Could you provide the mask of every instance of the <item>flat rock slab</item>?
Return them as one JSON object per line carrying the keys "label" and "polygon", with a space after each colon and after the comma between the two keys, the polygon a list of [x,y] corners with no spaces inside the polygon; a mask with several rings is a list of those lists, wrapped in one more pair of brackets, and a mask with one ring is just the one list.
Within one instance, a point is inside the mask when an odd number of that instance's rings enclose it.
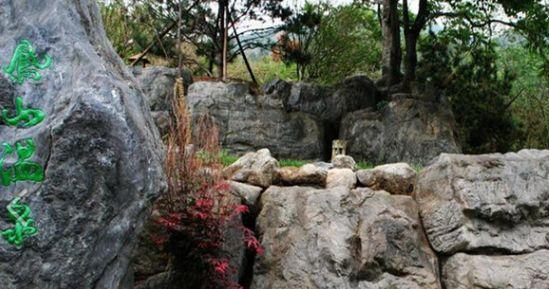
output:
{"label": "flat rock slab", "polygon": [[353,191],[343,186],[327,189],[316,189],[309,187],[282,187],[272,186],[262,194],[260,201],[262,207],[257,223],[261,243],[265,250],[265,255],[257,257],[254,270],[253,289],[275,288],[280,289],[357,289],[381,289],[385,288],[410,289],[439,289],[437,261],[427,242],[422,230],[416,205],[411,197],[390,195],[386,192],[361,188]]}
{"label": "flat rock slab", "polygon": [[36,152],[31,161],[44,166],[45,180],[39,183],[23,181],[0,187],[0,227],[3,231],[13,225],[6,220],[6,205],[17,193],[25,189],[29,192],[24,201],[31,208],[38,232],[19,248],[0,238],[0,288],[5,289],[120,289],[127,284],[129,258],[151,201],[165,188],[162,170],[162,145],[142,93],[138,90],[133,77],[113,50],[105,35],[99,10],[95,2],[86,0],[70,1],[59,0],[37,1],[5,0],[0,3],[0,55],[2,66],[9,62],[16,46],[23,38],[31,41],[39,56],[48,53],[53,59],[52,67],[40,71],[43,77],[39,82],[27,81],[19,86],[8,79],[6,73],[0,73],[1,104],[13,103],[13,97],[22,95],[25,107],[43,110],[47,117],[37,126],[24,128],[0,125],[0,141],[9,143],[26,138],[32,138],[36,144]]}
{"label": "flat rock slab", "polygon": [[431,165],[419,174],[415,194],[416,199],[419,204],[424,226],[431,244],[436,251],[447,254],[459,252],[478,252],[519,253],[530,252],[549,247],[549,150],[524,150],[517,153],[479,155],[475,156],[443,154]]}
{"label": "flat rock slab", "polygon": [[476,289],[495,288],[518,289],[544,289],[549,288],[549,251],[545,250],[541,250],[535,252],[522,255],[501,256],[468,255],[463,253],[459,253],[449,258],[445,263],[443,267],[443,277],[444,283],[447,289]]}

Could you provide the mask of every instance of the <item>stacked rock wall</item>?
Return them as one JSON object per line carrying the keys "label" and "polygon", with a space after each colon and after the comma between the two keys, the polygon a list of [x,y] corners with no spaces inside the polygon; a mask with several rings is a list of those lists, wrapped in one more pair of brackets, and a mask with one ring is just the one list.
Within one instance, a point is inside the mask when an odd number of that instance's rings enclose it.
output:
{"label": "stacked rock wall", "polygon": [[431,165],[418,174],[406,163],[388,164],[365,170],[356,170],[354,162],[346,156],[339,156],[331,163],[312,163],[299,167],[280,167],[267,149],[244,155],[237,163],[226,169],[227,176],[237,181],[231,181],[234,192],[244,200],[256,200],[251,203],[258,212],[257,232],[266,254],[256,257],[251,289],[272,288],[282,289],[299,288],[316,289],[339,288],[359,289],[408,288],[482,289],[486,288],[539,289],[549,288],[549,221],[549,151],[524,150],[517,153],[470,156],[443,154]]}

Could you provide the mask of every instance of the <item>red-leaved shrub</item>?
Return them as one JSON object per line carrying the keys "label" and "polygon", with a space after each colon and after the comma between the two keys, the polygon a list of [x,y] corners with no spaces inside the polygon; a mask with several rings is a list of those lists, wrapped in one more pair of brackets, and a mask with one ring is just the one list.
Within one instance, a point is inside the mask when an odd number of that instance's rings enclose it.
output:
{"label": "red-leaved shrub", "polygon": [[155,220],[161,231],[152,240],[167,250],[172,257],[173,284],[178,288],[207,289],[227,289],[242,288],[235,279],[236,269],[231,266],[227,252],[222,251],[228,226],[236,226],[242,233],[244,245],[259,254],[264,253],[253,231],[233,220],[248,212],[248,207],[235,202],[227,193],[229,186],[223,178],[217,129],[209,117],[203,116],[194,123],[194,134],[191,128],[191,120],[183,100],[173,103],[175,120],[171,127],[167,145],[166,170],[168,185],[168,193],[157,202],[155,210],[161,215]]}

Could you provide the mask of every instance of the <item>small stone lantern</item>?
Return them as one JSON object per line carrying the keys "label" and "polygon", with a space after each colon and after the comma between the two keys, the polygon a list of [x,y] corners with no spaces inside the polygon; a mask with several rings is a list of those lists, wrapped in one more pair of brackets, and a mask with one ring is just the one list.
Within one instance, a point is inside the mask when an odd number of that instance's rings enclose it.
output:
{"label": "small stone lantern", "polygon": [[333,140],[332,147],[332,155],[331,159],[333,160],[337,155],[344,155],[346,154],[346,150],[347,144],[348,142],[344,140],[336,139],[337,140]]}

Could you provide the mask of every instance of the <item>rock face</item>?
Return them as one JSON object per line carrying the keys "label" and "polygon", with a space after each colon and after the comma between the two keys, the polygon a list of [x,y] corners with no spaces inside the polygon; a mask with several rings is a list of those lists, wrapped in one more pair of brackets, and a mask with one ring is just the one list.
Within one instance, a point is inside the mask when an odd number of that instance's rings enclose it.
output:
{"label": "rock face", "polygon": [[365,76],[357,76],[346,79],[341,83],[333,87],[328,87],[317,85],[310,83],[299,82],[291,86],[288,95],[286,86],[282,86],[283,89],[279,92],[280,98],[284,99],[285,109],[291,111],[300,111],[312,114],[324,121],[333,122],[339,121],[346,113],[369,107],[375,107],[378,101],[379,96],[373,82]]}
{"label": "rock face", "polygon": [[197,82],[190,86],[187,98],[187,102],[194,117],[207,112],[214,120],[220,131],[220,139],[224,147],[232,153],[240,154],[266,147],[270,149],[275,156],[283,158],[316,159],[324,154],[324,128],[318,119],[309,114],[301,112],[288,112],[284,110],[283,100],[269,97],[265,95],[252,95],[248,85],[244,83],[237,83]]}
{"label": "rock face", "polygon": [[333,166],[336,168],[347,168],[353,170],[356,168],[356,163],[352,157],[345,155],[337,155],[332,161]]}
{"label": "rock face", "polygon": [[507,256],[494,256],[468,255],[463,253],[459,253],[453,256],[444,264],[443,273],[445,284],[447,289],[473,289],[496,288],[521,289],[542,289],[549,288],[549,251],[545,250],[540,250],[530,254]]}
{"label": "rock face", "polygon": [[357,178],[355,174],[351,169],[346,168],[338,169],[340,168],[335,168],[328,171],[326,182],[326,187],[331,188],[341,186],[348,188],[353,188],[357,182]]}
{"label": "rock face", "polygon": [[372,169],[361,170],[357,171],[357,178],[361,185],[377,190],[384,190],[393,194],[397,194],[410,195],[413,191],[416,178],[416,173],[407,163],[397,163],[395,164],[389,164],[378,166]]}
{"label": "rock face", "polygon": [[285,185],[300,185],[323,186],[325,185],[328,172],[328,170],[319,166],[312,164],[306,164],[301,167],[284,167],[276,169],[277,181]]}
{"label": "rock face", "polygon": [[261,197],[262,210],[258,218],[257,224],[265,254],[256,260],[252,289],[271,288],[284,289],[297,288],[310,289],[333,288],[349,289],[354,288],[415,288],[420,289],[441,288],[437,278],[437,261],[422,232],[417,209],[413,200],[407,196],[393,196],[381,191],[376,192],[363,188],[352,191],[342,186],[329,189],[317,189],[306,187],[281,187],[271,186]]}
{"label": "rock face", "polygon": [[460,152],[454,133],[454,119],[450,109],[446,108],[443,104],[410,98],[400,98],[390,102],[380,111],[369,109],[360,110],[347,114],[341,122],[339,138],[347,140],[348,144],[347,152],[356,159],[374,163],[384,163],[405,162],[420,165],[424,165],[441,153],[455,153]]}
{"label": "rock face", "polygon": [[268,149],[262,149],[256,152],[250,152],[225,169],[223,174],[228,178],[240,182],[245,182],[254,185],[264,187],[270,186],[273,182],[275,171],[278,166],[278,161],[272,157]]}
{"label": "rock face", "polygon": [[[150,66],[145,68],[139,67],[134,67],[132,70],[137,82],[142,89],[149,103],[151,111],[171,111],[171,102],[174,92],[174,84],[178,74],[178,69],[158,66]],[[191,72],[187,70],[183,70],[183,81],[186,91],[192,82]]]}
{"label": "rock face", "polygon": [[30,128],[12,127],[2,123],[0,139],[9,143],[26,138],[32,138],[36,144],[36,152],[31,160],[44,166],[45,178],[42,183],[22,181],[0,189],[1,230],[11,226],[5,217],[7,203],[25,188],[29,193],[23,200],[31,209],[39,233],[25,241],[19,249],[0,238],[0,280],[4,289],[66,289],[70,288],[95,289],[125,288],[131,281],[131,274],[127,274],[130,252],[134,246],[147,208],[154,197],[165,188],[161,166],[162,160],[162,145],[142,93],[136,89],[134,79],[113,50],[104,33],[98,9],[94,1],[81,0],[77,1],[8,1],[0,5],[0,56],[4,65],[9,61],[17,44],[23,39],[31,40],[39,55],[46,53],[53,57],[53,66],[40,72],[44,78],[39,82],[27,81],[21,85],[14,85],[3,72],[0,78],[2,104],[13,103],[15,96],[22,96],[26,107],[42,110],[47,115],[43,122]]}
{"label": "rock face", "polygon": [[422,100],[406,95],[396,95],[386,107],[381,109],[383,103],[377,90],[372,81],[362,75],[348,79],[337,85],[330,87],[301,82],[293,83],[277,80],[265,85],[263,94],[257,95],[250,93],[250,87],[244,83],[197,82],[191,85],[187,99],[190,108],[194,116],[207,112],[213,117],[220,128],[222,145],[231,152],[240,154],[266,147],[270,149],[275,157],[306,159],[328,159],[331,150],[330,146],[334,139],[346,139],[349,143],[348,154],[356,159],[373,163],[404,162],[423,165],[442,152],[454,153],[460,151],[454,135],[454,119],[450,109],[439,101]]}
{"label": "rock face", "polygon": [[433,248],[439,252],[449,254],[460,252],[487,252],[522,253],[549,248],[549,151],[524,150],[517,153],[480,155],[476,156],[443,154],[429,167],[423,170],[419,176],[415,194],[419,204],[426,231]]}

